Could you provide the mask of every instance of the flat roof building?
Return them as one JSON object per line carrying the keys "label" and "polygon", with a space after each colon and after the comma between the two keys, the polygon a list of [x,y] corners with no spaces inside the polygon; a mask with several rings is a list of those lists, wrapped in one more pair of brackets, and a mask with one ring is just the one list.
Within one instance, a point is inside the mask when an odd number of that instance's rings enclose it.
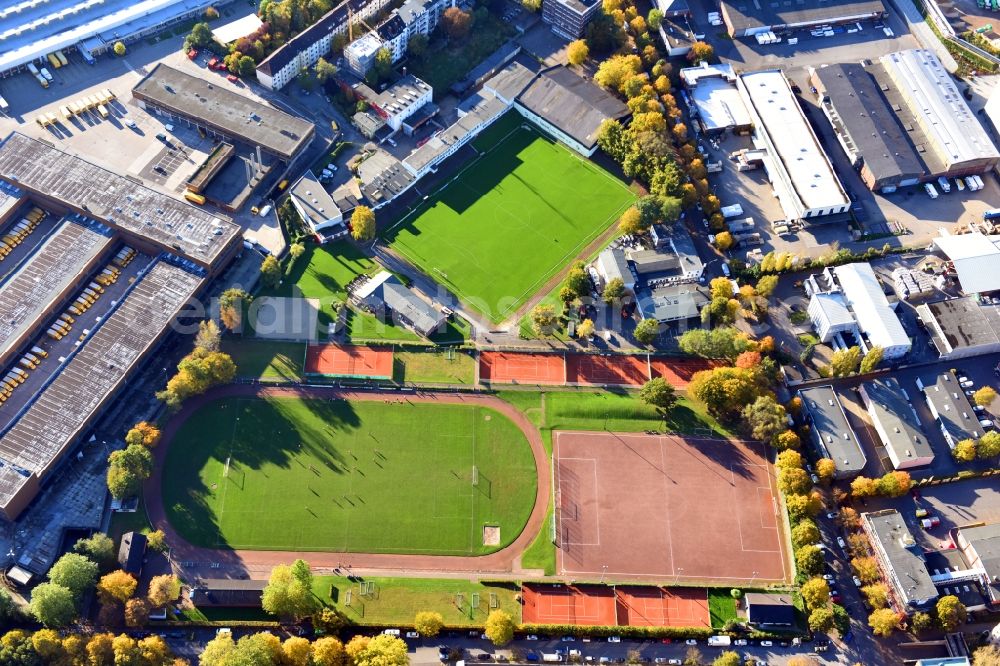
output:
{"label": "flat roof building", "polygon": [[748,623],[756,627],[765,628],[793,627],[796,623],[796,611],[790,595],[754,592],[750,592],[745,595]]}
{"label": "flat roof building", "polygon": [[960,358],[1000,352],[1000,306],[980,301],[974,296],[963,297],[925,303],[917,306],[916,311],[930,336],[942,359]]}
{"label": "flat roof building", "polygon": [[615,247],[605,249],[599,254],[595,263],[595,268],[606,286],[612,279],[621,279],[627,292],[632,292],[636,286],[635,278],[629,265],[624,250],[620,248]]}
{"label": "flat roof building", "polygon": [[752,136],[755,147],[766,150],[764,165],[787,220],[813,222],[818,218],[849,211],[850,202],[829,160],[807,120],[783,73],[776,69],[742,74],[737,77],[737,86],[753,124]]}
{"label": "flat roof building", "polygon": [[315,130],[312,123],[216,85],[206,79],[195,77],[160,63],[133,88],[132,93],[142,108],[185,120],[197,126],[214,132],[230,140],[237,140],[251,146],[260,146],[262,150],[289,162],[312,140]]}
{"label": "flat roof building", "polygon": [[190,596],[191,602],[197,607],[244,608],[260,608],[262,603],[262,594],[268,582],[263,580],[229,579],[200,579],[192,586]]}
{"label": "flat roof building", "polygon": [[971,570],[975,572],[980,583],[991,606],[995,607],[1000,605],[1000,524],[990,524],[972,527],[962,527],[956,530],[957,534],[956,545],[961,551],[966,562]]}
{"label": "flat roof building", "polygon": [[895,510],[885,510],[871,513],[862,513],[861,518],[863,528],[870,540],[876,559],[884,577],[889,582],[892,606],[897,610],[908,613],[927,606],[938,597],[938,592],[928,572],[920,549],[899,512]]}
{"label": "flat roof building", "polygon": [[583,36],[589,23],[601,9],[601,3],[597,0],[542,0],[542,20],[551,27],[552,31],[565,39],[574,40]]}
{"label": "flat roof building", "polygon": [[679,75],[697,111],[697,121],[703,131],[710,134],[727,130],[742,133],[749,131],[752,125],[752,120],[735,85],[736,75],[732,66],[728,64],[718,64],[710,65],[707,61],[696,67],[680,69]]}
{"label": "flat roof building", "polygon": [[959,383],[957,376],[950,370],[931,377],[917,378],[917,385],[923,392],[926,403],[950,448],[954,448],[958,442],[967,439],[977,440],[984,432],[984,428],[980,425],[978,415]]}
{"label": "flat roof building", "polygon": [[1000,161],[1000,154],[980,123],[963,98],[952,77],[931,50],[911,49],[883,55],[879,61],[905,102],[903,118],[920,126],[928,139],[926,149],[931,150],[944,165],[945,172],[951,175],[981,173],[996,166]]}
{"label": "flat roof building", "polygon": [[803,402],[813,442],[821,456],[833,460],[836,466],[836,478],[843,479],[858,475],[863,471],[867,461],[862,447],[848,421],[839,398],[832,386],[820,386],[800,390],[798,393]]}
{"label": "flat roof building", "polygon": [[628,107],[601,87],[562,66],[555,66],[541,71],[529,85],[518,95],[515,106],[521,114],[576,151],[589,157],[596,151],[598,130],[606,119],[622,120],[631,115]]}
{"label": "flat roof building", "polygon": [[859,388],[860,394],[873,426],[895,469],[907,469],[932,464],[934,457],[933,450],[924,432],[919,418],[909,399],[909,395],[896,379],[891,377],[882,377],[862,383]]}
{"label": "flat roof building", "polygon": [[352,87],[356,95],[368,102],[371,108],[367,113],[378,115],[394,132],[404,128],[404,123],[428,105],[432,105],[433,90],[429,84],[411,74],[401,78],[381,92],[377,92],[361,82]]}
{"label": "flat roof building", "polygon": [[313,232],[323,241],[343,236],[348,233],[343,213],[333,198],[325,189],[310,169],[293,185],[289,192],[292,203],[296,210]]}
{"label": "flat roof building", "polygon": [[853,263],[835,267],[833,271],[842,290],[846,301],[854,314],[860,329],[871,345],[882,347],[885,359],[896,359],[905,356],[911,349],[912,343],[895,312],[890,305],[870,264],[866,263]]}
{"label": "flat roof building", "polygon": [[227,45],[240,39],[251,35],[262,27],[263,23],[256,13],[252,12],[243,16],[216,27],[212,29],[212,34],[215,40],[223,45]]}
{"label": "flat roof building", "polygon": [[640,316],[644,319],[652,319],[660,323],[667,323],[677,321],[685,321],[699,318],[701,309],[711,301],[708,290],[696,284],[687,283],[685,284],[671,284],[649,288],[640,289],[637,293],[638,308]]}
{"label": "flat roof building", "polygon": [[721,14],[730,36],[743,37],[775,30],[781,31],[803,29],[824,25],[833,25],[872,20],[882,17],[886,12],[883,3],[877,0],[804,0],[795,3],[753,2],[746,0],[721,0]]}
{"label": "flat roof building", "polygon": [[987,236],[978,232],[957,235],[943,235],[933,238],[933,246],[951,261],[962,287],[962,291],[969,295],[1000,290],[1000,271],[996,270],[1000,257],[1000,244],[996,236]]}
{"label": "flat roof building", "polygon": [[0,179],[17,186],[56,212],[74,212],[97,221],[126,236],[130,242],[145,247],[152,253],[166,252],[180,256],[213,273],[223,267],[241,247],[241,229],[226,216],[210,212],[147,187],[135,180],[118,174],[15,131],[0,144]]}

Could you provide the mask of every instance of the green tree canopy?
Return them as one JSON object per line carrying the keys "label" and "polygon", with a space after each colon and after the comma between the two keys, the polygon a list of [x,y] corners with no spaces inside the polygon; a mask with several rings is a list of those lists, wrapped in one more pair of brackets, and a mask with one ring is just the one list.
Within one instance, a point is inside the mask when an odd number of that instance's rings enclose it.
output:
{"label": "green tree canopy", "polygon": [[48,573],[49,581],[66,588],[71,592],[76,600],[80,600],[84,594],[95,585],[99,571],[97,563],[82,555],[75,553],[66,553],[53,564]]}
{"label": "green tree canopy", "polygon": [[67,587],[53,583],[42,583],[35,587],[31,594],[31,598],[29,606],[32,614],[40,623],[47,627],[62,627],[73,621],[76,616],[73,594]]}
{"label": "green tree canopy", "polygon": [[487,618],[485,625],[485,632],[488,638],[494,645],[499,646],[505,645],[513,639],[514,632],[516,625],[510,614],[505,611],[497,609],[492,611]]}
{"label": "green tree canopy", "polygon": [[662,377],[657,377],[647,381],[642,387],[639,392],[639,397],[644,403],[654,407],[661,418],[665,418],[670,411],[676,405],[678,398],[674,387]]}
{"label": "green tree canopy", "polygon": [[660,323],[656,320],[651,318],[647,318],[640,321],[636,326],[634,330],[634,337],[640,344],[647,345],[652,344],[660,334]]}

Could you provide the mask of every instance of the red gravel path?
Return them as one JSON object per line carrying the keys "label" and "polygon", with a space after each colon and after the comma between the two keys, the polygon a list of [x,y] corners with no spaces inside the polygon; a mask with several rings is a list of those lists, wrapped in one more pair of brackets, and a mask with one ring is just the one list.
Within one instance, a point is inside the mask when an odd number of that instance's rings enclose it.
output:
{"label": "red gravel path", "polygon": [[[551,490],[548,458],[538,431],[521,413],[507,403],[493,396],[423,392],[407,393],[371,391],[347,391],[333,388],[267,387],[252,385],[228,385],[189,401],[164,429],[161,443],[155,450],[156,463],[153,475],[143,488],[146,508],[151,525],[165,532],[174,564],[191,574],[207,578],[238,577],[247,573],[252,578],[264,578],[274,564],[287,564],[300,556],[317,569],[327,569],[347,565],[356,570],[385,570],[384,574],[437,575],[481,573],[500,574],[520,572],[520,556],[537,535],[545,518]],[[448,556],[213,549],[192,546],[175,531],[166,518],[161,491],[163,462],[171,441],[188,417],[207,403],[223,397],[283,397],[364,400],[406,399],[412,402],[477,405],[491,408],[505,415],[522,429],[529,442],[535,462],[537,477],[536,501],[522,533],[505,549],[483,556]]]}

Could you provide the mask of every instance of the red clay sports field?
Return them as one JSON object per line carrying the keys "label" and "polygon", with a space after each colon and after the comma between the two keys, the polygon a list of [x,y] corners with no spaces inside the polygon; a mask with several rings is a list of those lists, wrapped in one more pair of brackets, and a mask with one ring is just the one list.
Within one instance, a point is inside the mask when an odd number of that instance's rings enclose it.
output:
{"label": "red clay sports field", "polygon": [[318,375],[331,377],[356,378],[390,380],[393,375],[393,352],[391,347],[380,348],[350,345],[325,344],[321,345],[310,345],[307,350],[304,371],[306,375]]}
{"label": "red clay sports field", "polygon": [[554,432],[554,470],[556,481],[557,573],[564,576],[656,579],[673,582],[731,584],[784,582],[788,577],[777,493],[762,444],[732,440],[622,433]]}
{"label": "red clay sports field", "polygon": [[665,377],[674,387],[685,388],[695,372],[715,367],[717,363],[711,360],[652,356],[645,354],[634,355],[612,354],[608,355],[497,351],[482,351],[479,357],[479,376],[482,383],[558,386],[568,385],[587,386],[640,386],[653,377]]}
{"label": "red clay sports field", "polygon": [[659,587],[625,586],[608,587],[597,585],[525,584],[522,588],[522,621],[526,624],[605,626],[643,626],[710,627],[710,617],[706,588],[680,588],[668,589]]}

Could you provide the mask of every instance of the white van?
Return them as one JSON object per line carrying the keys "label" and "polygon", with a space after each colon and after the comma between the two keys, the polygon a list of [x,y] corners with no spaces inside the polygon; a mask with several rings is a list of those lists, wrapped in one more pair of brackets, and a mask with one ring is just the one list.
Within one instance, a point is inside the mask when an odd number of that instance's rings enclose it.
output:
{"label": "white van", "polygon": [[937,180],[939,186],[943,193],[950,193],[951,189],[950,182],[944,176],[940,176]]}
{"label": "white van", "polygon": [[977,190],[980,190],[984,188],[984,183],[982,179],[979,175],[973,175],[972,177],[974,180],[976,184],[977,188]]}
{"label": "white van", "polygon": [[928,182],[929,183],[925,183],[925,190],[931,199],[936,199],[939,195],[936,189],[933,184]]}
{"label": "white van", "polygon": [[727,261],[723,261],[721,265],[722,267],[722,271],[726,278],[731,277],[731,273],[729,265]]}

